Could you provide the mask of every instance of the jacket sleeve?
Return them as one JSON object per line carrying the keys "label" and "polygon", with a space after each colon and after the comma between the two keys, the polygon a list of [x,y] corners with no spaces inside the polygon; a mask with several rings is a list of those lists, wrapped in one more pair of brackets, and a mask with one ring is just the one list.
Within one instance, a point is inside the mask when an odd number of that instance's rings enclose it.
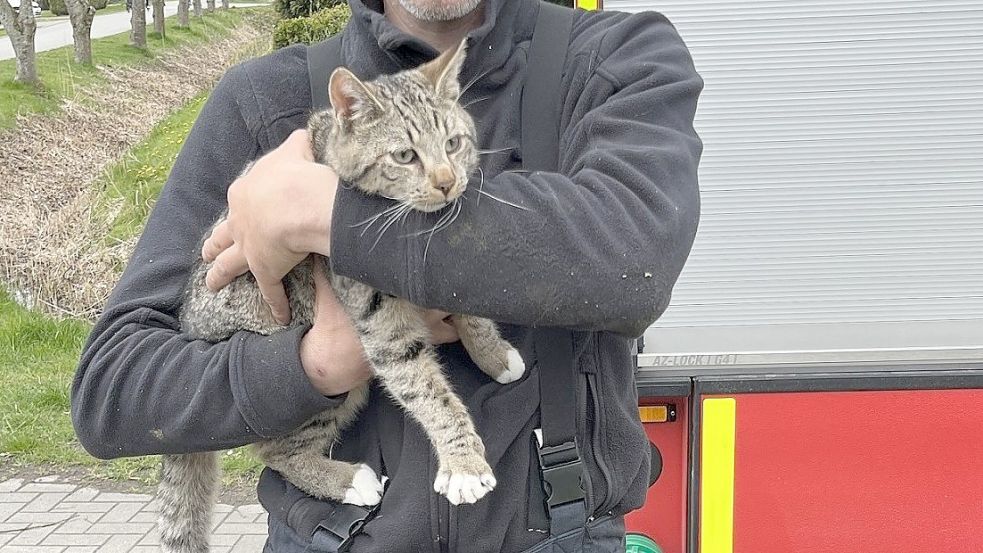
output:
{"label": "jacket sleeve", "polygon": [[72,418],[78,438],[87,451],[100,458],[223,449],[287,432],[332,403],[311,386],[300,364],[299,343],[306,328],[297,328],[269,337],[243,332],[217,344],[191,340],[179,331],[178,314],[185,286],[205,232],[224,209],[227,187],[259,152],[259,144],[245,122],[236,99],[237,92],[248,88],[247,77],[239,66],[224,76],[206,103],[186,141],[128,265],[83,350],[71,391]]}
{"label": "jacket sleeve", "polygon": [[344,190],[339,194],[332,230],[332,266],[335,271],[425,306],[474,314],[509,323],[612,331],[631,336],[641,334],[666,308],[674,284],[689,253],[697,227],[699,212],[697,168],[703,146],[692,125],[702,82],[680,37],[665,17],[652,13],[619,19],[589,51],[569,58],[565,71],[560,165],[559,172],[505,173],[483,180],[483,190],[522,206],[521,210],[488,199],[466,201],[455,223],[424,241],[411,236],[433,226],[433,218],[419,223],[407,222],[403,238],[379,241],[372,251],[376,233],[361,234],[357,224],[382,210],[386,204]]}

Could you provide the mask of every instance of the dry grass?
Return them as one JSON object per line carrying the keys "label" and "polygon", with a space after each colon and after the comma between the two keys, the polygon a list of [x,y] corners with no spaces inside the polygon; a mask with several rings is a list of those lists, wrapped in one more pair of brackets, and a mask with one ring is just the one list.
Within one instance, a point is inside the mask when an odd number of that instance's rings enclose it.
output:
{"label": "dry grass", "polygon": [[121,205],[106,205],[98,185],[101,176],[160,121],[214,83],[235,58],[254,53],[258,44],[267,45],[260,37],[269,35],[263,18],[247,18],[226,37],[198,47],[177,48],[146,65],[104,70],[105,81],[63,102],[61,111],[53,116],[19,116],[15,128],[0,132],[0,257],[0,276],[24,304],[55,315],[91,319],[98,314],[132,249],[135,238],[111,241],[106,238]]}

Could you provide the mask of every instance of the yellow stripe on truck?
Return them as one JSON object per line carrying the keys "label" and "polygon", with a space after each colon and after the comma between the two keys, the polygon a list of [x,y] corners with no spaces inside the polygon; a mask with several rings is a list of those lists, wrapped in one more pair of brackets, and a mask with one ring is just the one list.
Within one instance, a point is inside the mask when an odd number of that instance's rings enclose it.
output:
{"label": "yellow stripe on truck", "polygon": [[702,404],[702,436],[701,440],[700,553],[733,553],[734,477],[736,402],[734,398],[706,398]]}
{"label": "yellow stripe on truck", "polygon": [[581,9],[588,10],[598,10],[598,0],[576,0],[576,6]]}

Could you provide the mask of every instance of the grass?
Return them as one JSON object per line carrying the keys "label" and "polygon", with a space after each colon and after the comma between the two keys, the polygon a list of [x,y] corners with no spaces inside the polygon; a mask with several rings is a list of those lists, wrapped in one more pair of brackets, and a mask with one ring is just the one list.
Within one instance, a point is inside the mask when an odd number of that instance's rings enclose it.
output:
{"label": "grass", "polygon": [[[43,85],[43,90],[37,91],[34,87],[14,82],[15,66],[14,59],[0,61],[0,129],[12,127],[16,113],[48,113],[56,110],[62,98],[75,95],[79,88],[100,82],[102,78],[97,67],[80,65],[73,61],[73,47],[71,45],[37,54],[38,73]],[[204,42],[217,36],[223,36],[243,18],[243,10],[220,10],[199,20],[192,18],[191,27],[184,29],[176,26],[174,17],[167,18],[168,25],[165,38],[156,33],[148,33],[148,48],[144,50],[130,46],[128,32],[92,40],[93,61],[97,65],[116,67],[147,63],[162,51],[184,44]]]}
{"label": "grass", "polygon": [[[81,447],[75,437],[69,414],[69,389],[82,345],[89,330],[88,323],[72,320],[56,320],[20,307],[0,291],[0,381],[4,382],[0,389],[0,458],[22,465],[36,465],[84,468],[94,477],[150,483],[155,480],[158,462],[156,457],[141,457],[102,461],[89,456]],[[222,454],[226,482],[240,482],[256,474],[260,466],[244,448]]]}
{"label": "grass", "polygon": [[[69,414],[69,389],[82,346],[90,327],[88,323],[74,320],[56,320],[20,307],[0,290],[0,392],[0,462],[12,461],[14,465],[40,465],[52,467],[73,467],[95,477],[123,481],[154,482],[159,462],[154,456],[101,461],[87,455],[75,438]],[[107,171],[99,185],[105,205],[122,203],[123,208],[115,220],[108,240],[124,240],[139,233],[185,138],[204,103],[207,93],[202,93],[159,123],[121,162]],[[256,475],[261,465],[242,447],[222,455],[226,483],[242,482]],[[139,63],[149,56],[127,46],[118,36],[93,42],[94,56],[97,43],[103,53],[114,55],[113,63]],[[241,17],[232,11],[207,17],[205,27],[185,33],[198,38],[227,28]],[[184,40],[179,29],[168,29],[168,38],[162,47]],[[38,111],[52,108],[44,97],[38,104]],[[69,62],[61,69],[89,71]],[[83,74],[79,79],[99,78],[97,74]],[[20,99],[35,97],[25,93]]]}
{"label": "grass", "polygon": [[100,186],[103,192],[101,196],[103,205],[122,204],[122,211],[117,215],[108,237],[112,241],[121,241],[136,235],[141,231],[154,201],[162,188],[180,148],[191,127],[204,104],[207,94],[203,93],[159,123],[141,143],[132,149],[122,162],[108,170]]}

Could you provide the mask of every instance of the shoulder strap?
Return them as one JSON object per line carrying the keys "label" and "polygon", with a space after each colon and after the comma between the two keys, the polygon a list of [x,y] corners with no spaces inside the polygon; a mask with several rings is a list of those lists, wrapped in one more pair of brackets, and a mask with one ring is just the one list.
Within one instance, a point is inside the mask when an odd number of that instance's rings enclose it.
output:
{"label": "shoulder strap", "polygon": [[[585,494],[582,485],[583,466],[576,442],[576,385],[572,334],[569,330],[553,328],[538,328],[533,330],[533,345],[539,373],[541,436],[539,454],[550,519],[551,535],[556,536],[583,525],[586,520]],[[557,171],[559,156],[561,80],[573,24],[574,10],[542,1],[528,55],[527,77],[521,97],[521,149],[524,168],[531,171]]]}
{"label": "shoulder strap", "polygon": [[341,34],[336,34],[327,40],[308,46],[307,55],[307,63],[313,111],[317,111],[329,107],[328,86],[328,81],[332,72],[337,68],[343,65],[341,46]]}

